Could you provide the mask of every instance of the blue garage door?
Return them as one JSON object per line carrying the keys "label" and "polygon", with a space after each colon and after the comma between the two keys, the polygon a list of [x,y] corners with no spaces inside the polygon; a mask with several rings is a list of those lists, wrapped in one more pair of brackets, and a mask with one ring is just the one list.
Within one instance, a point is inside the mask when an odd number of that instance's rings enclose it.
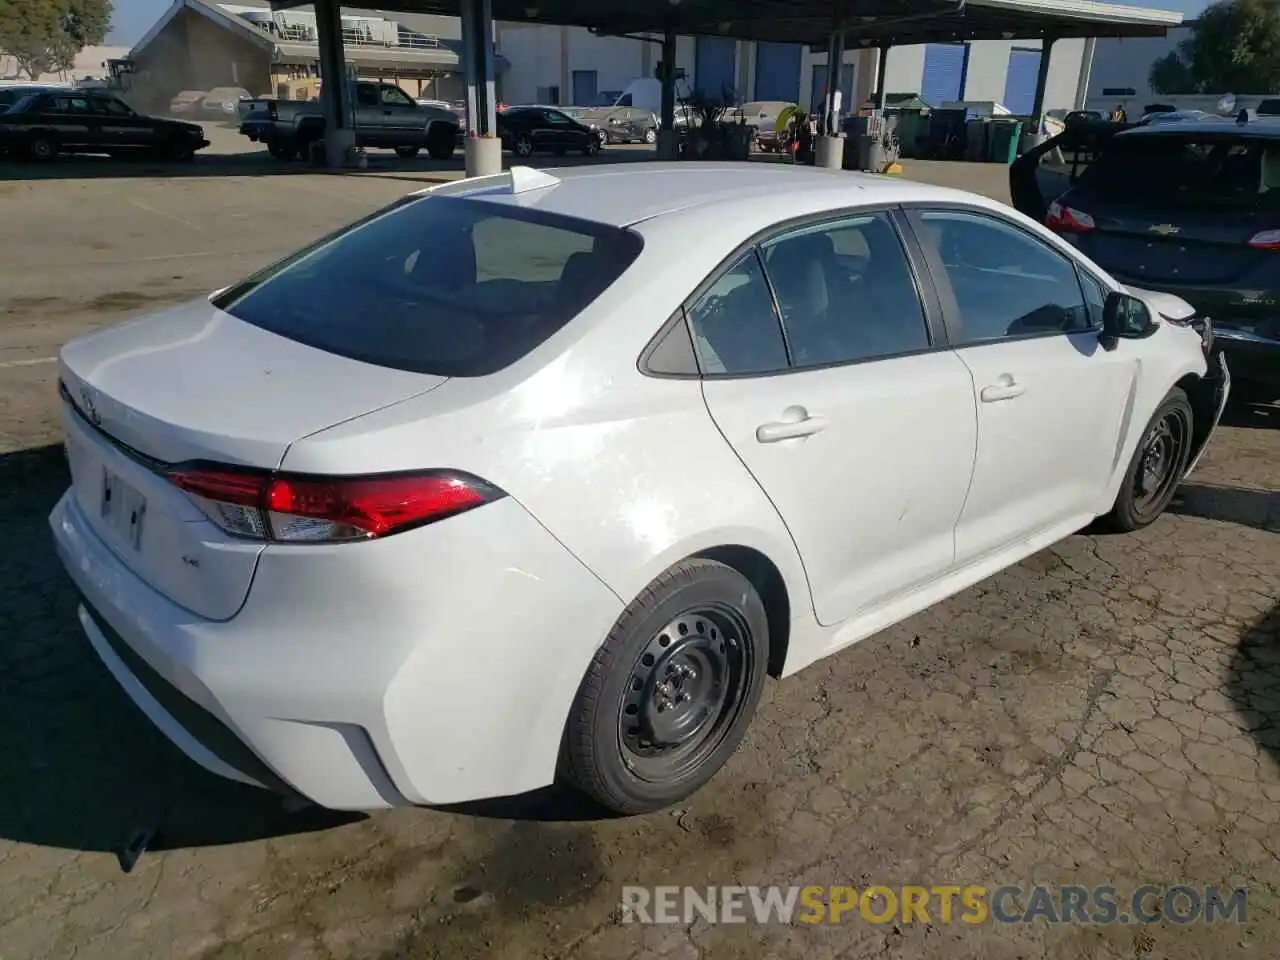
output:
{"label": "blue garage door", "polygon": [[[810,104],[810,112],[820,116],[825,109],[825,99],[827,80],[827,66],[814,64]],[[840,88],[842,95],[841,113],[846,116],[855,113],[857,105],[853,104],[854,82],[854,65],[845,63],[841,72]]]}
{"label": "blue garage door", "polygon": [[719,98],[726,92],[733,92],[736,86],[735,79],[736,57],[736,41],[728,38],[698,37],[696,41],[694,85],[697,90],[712,98]]}
{"label": "blue garage door", "polygon": [[966,44],[927,44],[925,53],[920,95],[922,99],[932,107],[940,107],[944,102],[962,99],[967,64],[968,48]]}
{"label": "blue garage door", "polygon": [[803,45],[765,42],[759,42],[756,51],[755,94],[754,99],[760,101],[772,100],[794,102],[799,102],[801,64]]}
{"label": "blue garage door", "polygon": [[594,70],[574,70],[572,76],[573,105],[588,106],[594,104],[598,90],[598,72]]}
{"label": "blue garage door", "polygon": [[1030,115],[1034,107],[1034,99],[1041,59],[1041,50],[1013,48],[1010,52],[1003,100],[1004,106],[1016,115]]}

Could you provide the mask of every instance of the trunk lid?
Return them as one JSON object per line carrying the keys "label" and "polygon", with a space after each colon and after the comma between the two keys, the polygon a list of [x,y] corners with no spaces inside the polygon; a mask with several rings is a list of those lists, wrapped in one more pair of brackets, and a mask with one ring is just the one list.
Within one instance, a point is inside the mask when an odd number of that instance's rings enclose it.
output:
{"label": "trunk lid", "polygon": [[1280,225],[1280,217],[1263,211],[1207,211],[1170,204],[1127,205],[1099,200],[1084,191],[1071,191],[1062,202],[1093,217],[1096,229],[1077,238],[1079,249],[1105,268],[1143,282],[1198,285],[1230,285],[1276,257],[1276,252],[1252,248],[1247,244],[1254,235]]}
{"label": "trunk lid", "polygon": [[63,348],[59,363],[66,441],[75,498],[90,525],[127,568],[166,597],[202,617],[225,620],[235,615],[246,597],[263,543],[232,537],[216,527],[194,503],[163,476],[166,466],[193,460],[275,469],[294,440],[439,387],[446,378],[378,367],[309,347],[245,323],[200,300],[73,341]]}

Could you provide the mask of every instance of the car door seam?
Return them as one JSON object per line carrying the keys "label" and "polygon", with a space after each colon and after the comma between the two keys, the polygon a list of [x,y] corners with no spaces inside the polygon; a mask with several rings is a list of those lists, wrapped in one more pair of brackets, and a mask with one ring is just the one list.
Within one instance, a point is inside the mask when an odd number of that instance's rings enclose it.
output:
{"label": "car door seam", "polygon": [[699,382],[699,391],[709,422],[721,437],[728,449],[738,462],[773,510],[791,542],[805,580],[805,584],[810,598],[810,610],[816,621],[817,617],[816,597],[814,597],[812,579],[807,568],[804,556],[791,528],[778,506],[760,480],[751,469],[735,446],[725,434],[712,412],[706,393],[706,380]]}

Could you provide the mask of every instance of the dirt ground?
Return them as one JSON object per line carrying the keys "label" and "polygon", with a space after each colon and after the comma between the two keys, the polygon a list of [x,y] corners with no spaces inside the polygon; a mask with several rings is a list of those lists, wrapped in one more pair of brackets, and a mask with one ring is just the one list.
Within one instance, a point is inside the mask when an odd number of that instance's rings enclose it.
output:
{"label": "dirt ground", "polygon": [[[65,339],[147,308],[209,291],[400,194],[456,170],[378,162],[370,174],[330,176],[232,154],[211,156],[178,173],[102,164],[56,164],[42,171],[0,166],[0,545],[0,959],[431,958],[894,958],[1112,960],[1272,958],[1280,932],[1280,408],[1237,406],[1170,515],[1136,536],[1077,535],[930,611],[770,688],[748,740],[721,775],[682,809],[634,819],[604,819],[564,791],[452,810],[404,810],[365,818],[285,809],[272,796],[207,776],[154,731],[97,662],[75,621],[75,599],[52,553],[45,517],[67,482],[56,429],[52,357]],[[644,927],[619,922],[622,886],[668,884],[1030,885],[1114,885],[1123,895],[1142,884],[1245,887],[1245,924],[871,924],[854,919],[835,926],[685,925]],[[908,175],[1004,196],[1002,167],[910,164]],[[152,849],[126,874],[115,852],[141,829],[156,828]]]}

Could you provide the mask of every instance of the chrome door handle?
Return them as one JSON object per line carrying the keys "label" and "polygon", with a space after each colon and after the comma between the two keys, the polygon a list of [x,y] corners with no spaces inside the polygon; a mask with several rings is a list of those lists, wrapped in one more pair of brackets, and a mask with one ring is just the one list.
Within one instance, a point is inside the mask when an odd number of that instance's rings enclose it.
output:
{"label": "chrome door handle", "polygon": [[1015,398],[1022,395],[1025,391],[1025,385],[1018,383],[1012,376],[1006,375],[1001,377],[998,383],[983,388],[980,393],[981,400],[987,403],[998,402]]}
{"label": "chrome door handle", "polygon": [[760,425],[756,431],[757,441],[763,443],[773,443],[791,439],[804,438],[815,434],[826,428],[827,422],[825,418],[818,416],[806,416],[799,420],[773,422]]}

